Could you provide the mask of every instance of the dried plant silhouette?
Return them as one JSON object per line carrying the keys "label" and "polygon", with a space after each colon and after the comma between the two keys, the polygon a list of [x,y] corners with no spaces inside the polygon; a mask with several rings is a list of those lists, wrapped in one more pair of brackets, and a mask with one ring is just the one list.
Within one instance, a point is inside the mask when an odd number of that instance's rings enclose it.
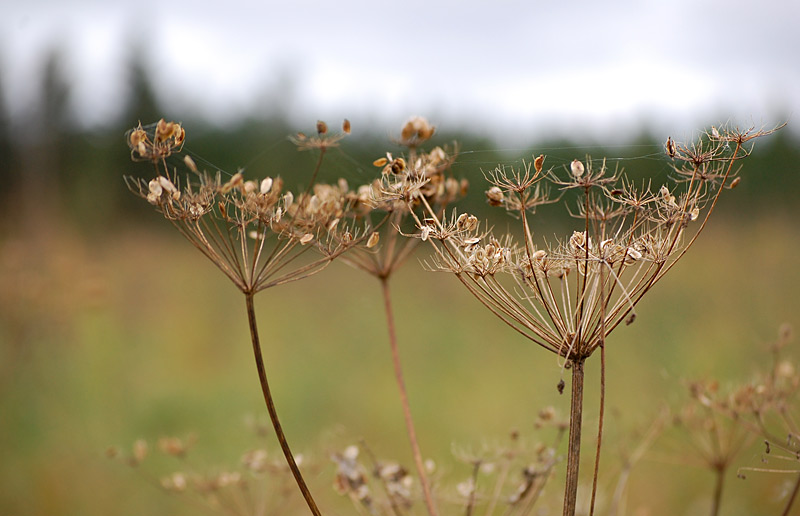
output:
{"label": "dried plant silhouette", "polygon": [[269,385],[256,320],[253,297],[260,291],[311,276],[326,267],[335,259],[364,240],[364,234],[345,223],[355,195],[343,181],[335,186],[315,183],[326,150],[337,145],[340,139],[351,130],[346,120],[341,134],[330,134],[324,122],[318,122],[316,135],[309,137],[299,133],[293,140],[300,149],[318,151],[319,157],[306,190],[297,196],[285,189],[282,179],[266,177],[259,181],[245,180],[241,171],[223,181],[219,172],[214,175],[200,171],[189,155],[184,158],[186,170],[183,183],[177,169],[169,167],[167,159],[182,148],[186,133],[179,124],[162,120],[150,127],[138,126],[127,134],[133,160],[150,162],[156,171],[154,179],[125,178],[131,191],[145,199],[170,222],[244,294],[249,327],[258,376],[269,415],[286,460],[312,513],[318,516],[320,512],[297,465],[281,426]]}
{"label": "dried plant silhouette", "polygon": [[[527,516],[532,514],[560,460],[557,449],[568,427],[567,423],[559,419],[551,406],[539,411],[535,424],[536,439],[521,435],[520,431],[512,431],[507,441],[493,445],[484,444],[477,450],[466,447],[454,447],[453,452],[456,458],[468,471],[468,476],[455,484],[437,489],[435,498],[442,504],[447,503],[467,515],[481,514],[486,515]],[[331,456],[336,468],[335,488],[341,494],[349,497],[359,512],[379,516],[405,516],[413,513],[412,481],[406,469],[394,460],[378,460],[369,448],[363,443],[359,445],[351,445]],[[541,440],[539,433],[553,432],[551,443]],[[426,469],[433,472],[434,466],[429,463]]]}
{"label": "dried plant silhouette", "polygon": [[376,228],[369,238],[366,246],[356,249],[342,260],[378,279],[381,286],[395,380],[397,385],[407,433],[427,510],[430,516],[436,516],[437,511],[425,469],[405,384],[395,326],[390,285],[392,274],[403,265],[415,250],[419,240],[401,238],[399,231],[413,228],[412,210],[419,211],[421,207],[383,194],[387,178],[401,176],[404,182],[416,182],[422,186],[418,194],[425,196],[427,203],[439,212],[466,193],[467,181],[445,176],[456,155],[438,146],[427,153],[418,147],[433,136],[436,129],[421,117],[413,117],[403,125],[398,143],[407,149],[407,159],[388,154],[372,163],[382,170],[381,179],[358,188],[360,209],[355,212],[358,218],[369,218],[369,226]]}
{"label": "dried plant silhouette", "polygon": [[[566,437],[566,467],[562,511],[565,516],[577,514],[583,411],[586,361],[599,350],[599,417],[587,514],[595,514],[605,414],[606,341],[617,327],[634,322],[641,299],[675,266],[702,234],[723,192],[739,184],[739,163],[751,153],[755,140],[780,129],[713,127],[688,144],[667,140],[660,181],[630,179],[603,159],[574,160],[568,166],[547,168],[544,154],[513,167],[502,165],[484,174],[489,185],[485,193],[488,205],[506,210],[519,226],[500,235],[474,215],[449,210],[450,205],[466,195],[468,183],[449,174],[458,151],[440,147],[422,149],[436,131],[423,117],[413,117],[403,125],[398,143],[404,148],[402,157],[388,154],[372,163],[382,171],[372,183],[352,189],[344,179],[328,185],[316,182],[325,154],[350,132],[349,121],[335,135],[320,121],[313,136],[298,133],[290,139],[300,149],[319,153],[307,186],[296,194],[286,189],[281,178],[246,179],[241,172],[229,176],[201,171],[188,154],[177,160],[186,136],[181,125],[163,120],[127,133],[132,159],[153,165],[153,179],[126,178],[129,188],[167,219],[243,293],[258,378],[270,419],[290,472],[312,514],[320,514],[283,432],[269,386],[253,300],[259,291],[312,276],[338,258],[380,281],[394,375],[422,498],[429,516],[438,516],[442,502],[454,502],[469,516],[479,512],[520,516],[531,515],[560,462],[557,447]],[[550,409],[540,412],[537,425],[557,428],[554,443],[527,448],[514,437],[507,447],[458,454],[472,473],[449,494],[431,479],[433,470],[423,458],[403,374],[390,286],[391,277],[423,242],[434,250],[426,268],[453,274],[483,306],[525,338],[553,354],[560,369],[571,374],[569,417],[561,423]],[[797,475],[798,431],[789,406],[799,384],[796,374],[778,358],[779,345],[775,345],[775,369],[757,386],[746,387],[722,402],[712,384],[693,383],[694,407],[676,417],[691,434],[705,466],[716,473],[712,514],[718,514],[724,491],[724,478],[750,434],[762,435],[775,460],[795,461],[787,471]],[[334,453],[337,491],[350,497],[360,512],[398,516],[413,514],[414,476],[396,461],[378,461],[364,443]],[[610,515],[624,512],[624,494],[632,465],[642,457],[664,425],[660,415],[637,448],[625,455],[619,481],[610,498]],[[566,235],[548,241],[546,230],[536,227],[538,209],[563,202],[576,227]],[[161,483],[165,489],[185,489],[187,478],[178,476]],[[219,487],[241,486],[241,478],[233,474],[218,478]],[[730,436],[722,435],[719,422],[726,415],[732,422]],[[800,473],[784,513],[788,515],[800,486]],[[487,487],[481,477],[496,473],[495,482]],[[777,420],[788,440],[772,429]],[[516,460],[524,455],[527,465],[520,469]],[[134,446],[133,459],[145,452]],[[561,378],[559,393],[567,386]],[[377,495],[376,482],[385,496]]]}
{"label": "dried plant silhouette", "polygon": [[770,368],[759,370],[751,380],[726,390],[721,389],[717,380],[695,381],[689,385],[694,411],[705,414],[704,432],[697,433],[704,442],[699,446],[700,454],[718,475],[713,500],[712,515],[718,514],[722,496],[724,470],[728,468],[739,443],[749,439],[760,438],[764,446],[762,462],[770,465],[739,467],[739,477],[744,479],[747,472],[791,475],[795,477],[787,494],[784,509],[781,514],[785,516],[790,514],[800,488],[800,428],[796,418],[798,413],[797,394],[800,387],[800,375],[793,360],[782,356],[782,352],[793,339],[793,329],[787,323],[779,329],[777,339],[769,345]]}
{"label": "dried plant silhouette", "polygon": [[[284,458],[272,458],[264,447],[250,448],[243,453],[237,465],[223,467],[205,468],[198,464],[196,437],[180,438],[172,436],[158,439],[155,447],[143,439],[136,440],[128,451],[114,447],[107,449],[107,455],[131,467],[149,483],[158,489],[181,498],[186,504],[211,513],[216,512],[228,515],[280,514],[291,508],[297,491],[294,479]],[[314,469],[313,465],[304,465],[306,469]],[[297,456],[298,463],[302,463],[302,456]]]}
{"label": "dried plant silhouette", "polygon": [[[636,316],[636,307],[648,291],[671,270],[695,242],[710,218],[723,190],[735,187],[738,183],[736,164],[751,153],[753,141],[776,130],[725,128],[709,130],[694,142],[683,145],[668,139],[665,152],[673,162],[671,181],[654,190],[651,181],[638,185],[617,171],[609,170],[605,160],[574,160],[564,174],[544,167],[545,156],[539,156],[517,168],[501,166],[485,175],[491,186],[486,193],[489,205],[502,207],[519,220],[522,244],[514,244],[512,233],[496,236],[474,216],[465,213],[442,217],[418,192],[422,185],[402,178],[385,190],[388,197],[399,191],[404,199],[426,205],[426,216],[417,220],[417,231],[411,236],[431,243],[435,252],[430,268],[452,273],[489,310],[524,337],[557,356],[562,366],[571,370],[571,404],[566,481],[563,515],[575,515],[578,486],[585,361],[599,349],[601,357],[601,406],[593,485],[589,513],[593,514],[602,434],[605,387],[605,345],[607,336],[623,322],[630,324]],[[578,192],[577,206],[569,211],[580,223],[570,236],[553,243],[537,243],[530,220],[538,207],[553,202],[551,190]]]}

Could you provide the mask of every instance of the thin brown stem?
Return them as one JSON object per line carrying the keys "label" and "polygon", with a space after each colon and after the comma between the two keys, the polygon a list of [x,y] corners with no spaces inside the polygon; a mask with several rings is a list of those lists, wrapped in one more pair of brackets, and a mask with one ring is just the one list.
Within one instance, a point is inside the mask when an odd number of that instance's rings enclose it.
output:
{"label": "thin brown stem", "polygon": [[254,294],[245,292],[248,320],[259,379],[267,409],[278,440],[288,465],[303,496],[313,516],[322,516],[303,478],[294,458],[282,429],[273,400],[267,379],[258,332],[253,300]]}
{"label": "thin brown stem", "polygon": [[568,445],[567,472],[563,512],[563,516],[575,516],[579,473],[583,393],[584,379],[584,358],[579,358],[571,361],[572,375],[570,417],[570,424]]}
{"label": "thin brown stem", "polygon": [[321,147],[319,155],[314,169],[312,175],[311,179],[304,193],[304,198],[308,199],[308,196],[312,190],[321,167],[325,153],[327,149],[326,147]]}
{"label": "thin brown stem", "polygon": [[406,428],[410,443],[415,464],[420,481],[427,510],[430,516],[438,516],[433,500],[429,483],[426,475],[411,413],[399,355],[392,307],[389,283],[387,277],[380,277],[381,281],[390,345],[395,377],[399,392]]}
{"label": "thin brown stem", "polygon": [[602,443],[604,418],[605,398],[605,372],[606,368],[605,357],[605,348],[604,343],[600,345],[601,363],[600,395],[599,421],[598,426],[597,443],[593,476],[592,489],[589,516],[593,516],[596,498],[599,474],[599,469],[600,455]]}
{"label": "thin brown stem", "polygon": [[800,490],[800,474],[798,477],[794,485],[792,492],[789,497],[787,504],[781,516],[788,516],[790,513],[792,507],[797,495]]}
{"label": "thin brown stem", "polygon": [[724,484],[724,477],[727,468],[722,465],[715,467],[716,477],[711,510],[711,516],[716,516],[719,514],[719,510],[721,503]]}

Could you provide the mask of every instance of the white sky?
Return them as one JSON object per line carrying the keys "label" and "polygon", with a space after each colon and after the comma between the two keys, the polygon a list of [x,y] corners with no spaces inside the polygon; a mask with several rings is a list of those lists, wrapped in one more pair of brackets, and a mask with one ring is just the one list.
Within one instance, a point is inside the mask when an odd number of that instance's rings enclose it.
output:
{"label": "white sky", "polygon": [[[739,124],[774,124],[795,113],[800,105],[800,2],[789,0],[740,1],[660,0],[486,2],[444,0],[389,2],[363,0],[243,2],[239,0],[193,1],[30,0],[0,7],[0,80],[13,113],[20,117],[35,101],[36,74],[41,70],[41,55],[54,46],[61,47],[68,58],[76,114],[84,123],[98,123],[114,114],[125,87],[124,67],[137,41],[174,112],[200,113],[225,123],[251,112],[287,111],[303,128],[318,117],[332,122],[343,117],[395,127],[411,114],[424,114],[444,128],[477,127],[500,140],[567,132],[600,138],[618,131],[626,134],[643,124],[675,132],[688,131],[730,118]],[[289,93],[287,106],[269,105],[269,89]]]}

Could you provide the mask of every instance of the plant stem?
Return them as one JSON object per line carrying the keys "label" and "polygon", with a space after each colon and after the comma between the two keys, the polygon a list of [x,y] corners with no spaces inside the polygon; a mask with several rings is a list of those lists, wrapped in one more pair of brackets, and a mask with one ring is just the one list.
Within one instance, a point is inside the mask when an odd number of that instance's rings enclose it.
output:
{"label": "plant stem", "polygon": [[437,512],[433,500],[429,483],[426,475],[411,413],[404,381],[398,348],[388,278],[384,276],[380,277],[386,314],[390,345],[395,377],[400,395],[400,399],[405,421],[406,428],[412,450],[413,456],[420,481],[427,510],[430,516],[436,516]]}
{"label": "plant stem", "polygon": [[599,474],[599,465],[602,442],[604,417],[605,397],[605,348],[604,343],[600,345],[601,359],[600,401],[599,416],[597,443],[594,468],[592,489],[589,516],[593,516],[596,498]]}
{"label": "plant stem", "polygon": [[789,497],[787,504],[781,516],[788,516],[798,493],[800,489],[800,475],[799,475],[795,484],[792,492]]}
{"label": "plant stem", "polygon": [[579,472],[583,393],[584,377],[584,358],[579,358],[571,361],[572,375],[570,417],[570,424],[568,446],[567,472],[564,502],[563,516],[574,516],[576,511],[576,504]]}
{"label": "plant stem", "polygon": [[279,443],[289,467],[302,494],[313,516],[322,516],[303,478],[294,458],[282,429],[272,397],[267,379],[257,327],[253,301],[254,293],[245,293],[249,325],[252,341],[254,354],[259,378],[266,406]]}
{"label": "plant stem", "polygon": [[711,516],[716,516],[718,515],[721,502],[724,483],[724,476],[727,469],[723,466],[719,466],[715,468],[716,475],[716,479],[713,497],[712,501]]}

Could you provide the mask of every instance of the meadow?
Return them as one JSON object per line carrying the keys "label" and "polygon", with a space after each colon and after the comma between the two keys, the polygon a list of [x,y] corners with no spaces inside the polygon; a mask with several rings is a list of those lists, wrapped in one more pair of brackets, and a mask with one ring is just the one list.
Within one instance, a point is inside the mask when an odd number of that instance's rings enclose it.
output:
{"label": "meadow", "polygon": [[[307,511],[284,466],[263,407],[250,346],[244,300],[231,283],[142,202],[106,218],[98,210],[116,204],[113,195],[77,209],[75,218],[52,216],[5,230],[0,245],[0,430],[3,460],[0,464],[0,515],[194,514],[303,514]],[[792,272],[800,247],[788,187],[771,201],[753,202],[749,174],[768,184],[768,158],[745,164],[742,185],[721,197],[720,209],[694,247],[638,306],[635,323],[619,327],[607,343],[605,429],[596,514],[710,514],[715,483],[713,472],[703,466],[707,429],[678,424],[693,381],[719,380],[720,391],[751,381],[756,370],[768,371],[775,365],[769,350],[784,323],[796,324],[800,278]],[[547,355],[488,313],[450,274],[424,271],[433,251],[423,245],[391,278],[401,359],[423,456],[436,464],[430,475],[441,514],[469,514],[473,511],[463,494],[464,482],[473,477],[485,492],[494,471],[476,466],[494,461],[513,439],[524,448],[554,441],[559,429],[541,425],[543,412],[564,422],[570,413],[569,391],[559,394],[559,382],[570,377],[555,356]],[[332,458],[354,444],[381,460],[396,460],[412,471],[412,459],[393,375],[379,281],[337,259],[321,273],[297,283],[272,287],[255,298],[266,367],[283,426],[324,514],[351,514],[365,508],[336,492],[337,467]],[[782,514],[798,474],[758,472],[739,468],[798,468],[769,457],[762,438],[742,431],[719,417],[721,432],[730,431],[740,449],[726,472],[721,515]],[[243,454],[265,448],[273,475],[251,475],[247,500],[216,498],[222,507],[208,507],[203,499],[175,487],[175,471],[203,480],[242,467]],[[587,510],[599,403],[599,363],[586,364],[586,389],[578,514]],[[534,514],[559,514],[564,486],[566,441],[562,438]],[[465,206],[485,211],[483,165],[471,163],[467,151],[458,171],[472,183]],[[575,221],[552,218],[544,208],[532,218],[560,236],[574,230]],[[335,173],[349,168],[357,159],[346,154],[332,156]],[[639,157],[665,178],[666,157]],[[783,349],[783,358],[797,363],[796,342]],[[148,442],[148,457],[132,466],[131,456],[144,455],[141,440]],[[426,512],[417,492],[410,514]],[[570,158],[554,156],[556,167],[566,168]],[[157,448],[171,448],[177,457],[161,456]],[[88,195],[68,196],[78,207]],[[380,173],[367,164],[357,174]],[[583,152],[563,146],[561,153]],[[498,217],[496,227],[511,224]]]}
{"label": "meadow", "polygon": [[[2,250],[3,345],[0,371],[3,457],[0,467],[0,511],[4,514],[197,514],[195,506],[154,486],[150,480],[186,466],[164,462],[147,474],[105,457],[108,445],[129,448],[136,439],[195,435],[192,464],[208,471],[237,465],[244,451],[263,446],[278,456],[271,435],[257,437],[246,423],[249,417],[264,419],[240,297],[188,244],[169,232],[130,226],[101,239],[88,239],[69,228],[52,228],[52,233],[4,241]],[[756,366],[769,367],[765,344],[773,340],[781,323],[795,320],[800,277],[792,272],[800,246],[793,220],[768,214],[714,220],[699,244],[643,304],[636,323],[619,331],[608,345],[608,412],[615,428],[609,430],[602,468],[612,487],[622,453],[634,449],[643,432],[664,407],[677,407],[688,399],[685,381],[715,377],[723,384],[747,380]],[[377,281],[337,262],[323,272],[304,282],[271,289],[257,299],[266,356],[277,403],[294,448],[318,465],[309,481],[325,506],[338,514],[352,511],[349,502],[332,491],[334,468],[327,455],[363,438],[377,455],[410,463],[390,362]],[[454,459],[453,447],[477,448],[506,440],[512,428],[536,440],[532,426],[537,412],[549,404],[564,415],[570,400],[556,391],[560,373],[554,358],[542,354],[490,316],[451,276],[423,271],[414,258],[395,278],[396,314],[407,383],[424,455],[435,460],[445,488],[469,476],[470,467]],[[706,514],[712,487],[711,474],[692,465],[697,452],[666,429],[634,471],[628,493],[629,514]],[[744,481],[730,473],[723,514],[778,514],[787,475],[749,473]],[[764,447],[757,439],[738,456],[736,465],[759,465]],[[586,413],[587,429],[593,427],[597,401],[589,389]],[[597,381],[597,367],[588,366],[587,385]],[[454,500],[445,513],[461,513],[462,507]],[[548,487],[558,496],[560,475]],[[592,442],[590,429],[583,441]]]}

